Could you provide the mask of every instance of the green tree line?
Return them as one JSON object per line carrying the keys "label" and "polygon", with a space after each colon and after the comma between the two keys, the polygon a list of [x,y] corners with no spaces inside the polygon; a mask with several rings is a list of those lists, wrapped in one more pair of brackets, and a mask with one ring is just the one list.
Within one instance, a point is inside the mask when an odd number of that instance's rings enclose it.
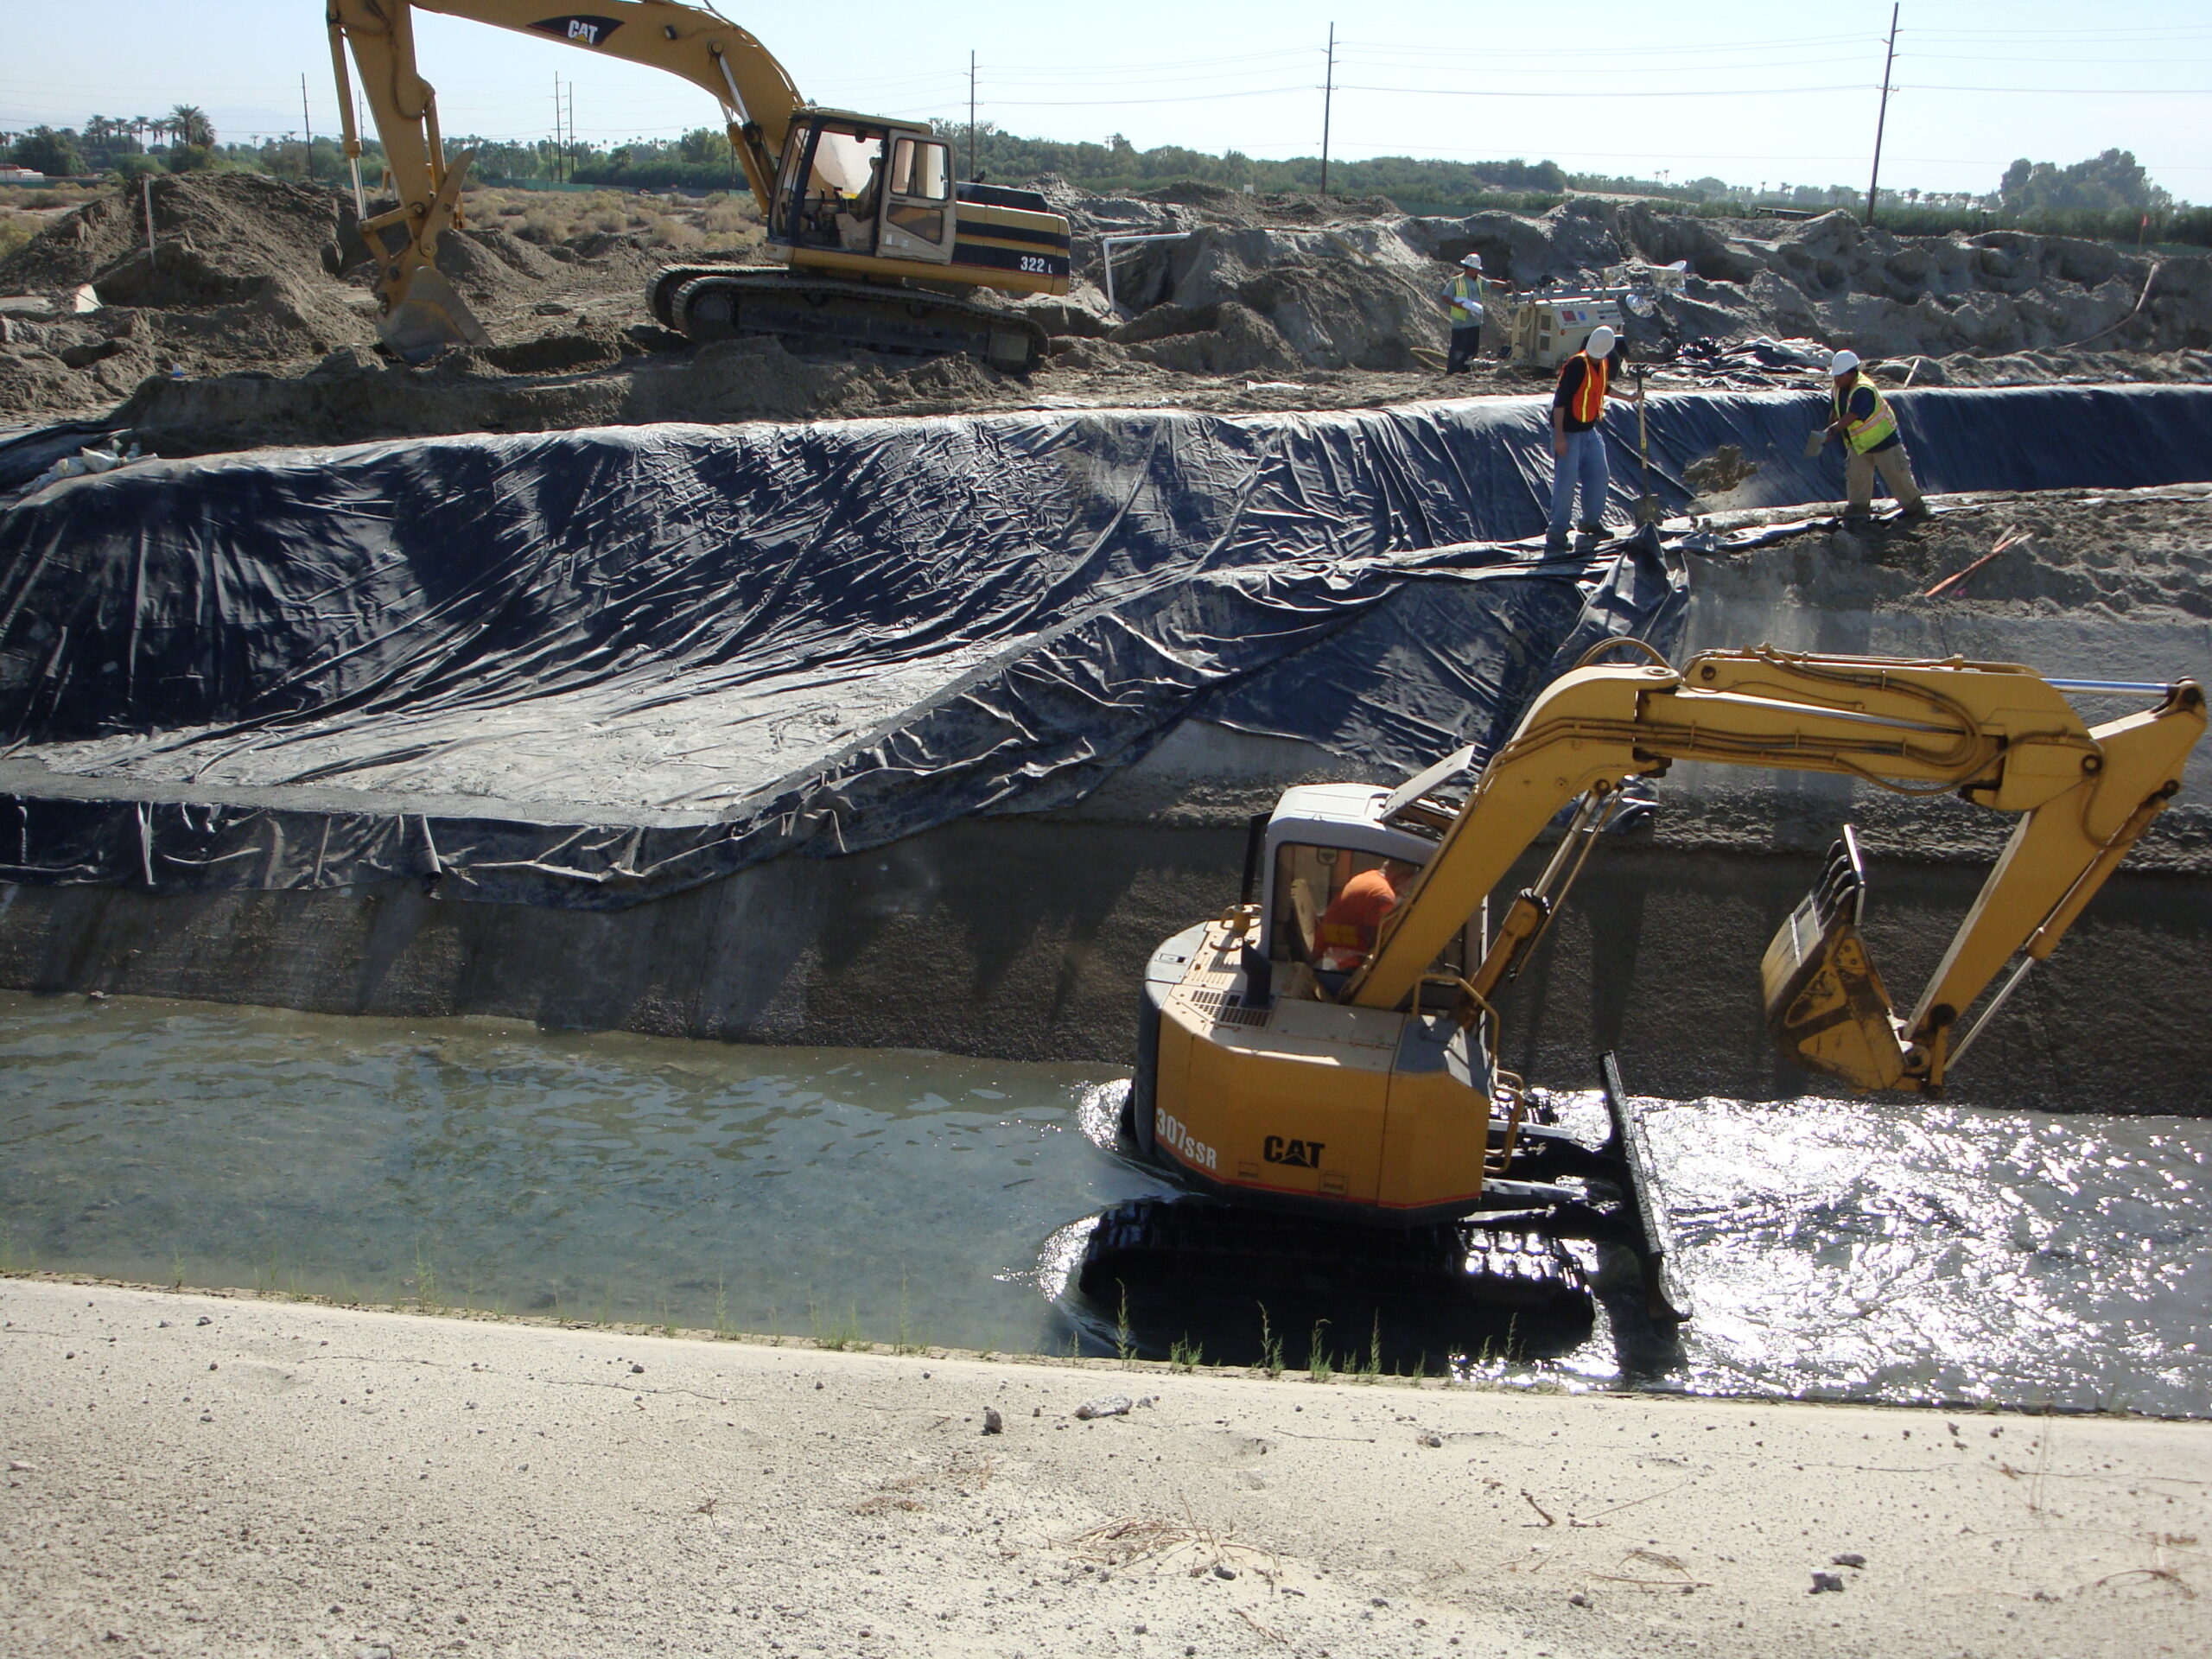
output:
{"label": "green tree line", "polygon": [[[1735,183],[1710,175],[1685,181],[1568,172],[1551,160],[1448,161],[1389,156],[1330,163],[1327,180],[1332,194],[1387,198],[1403,211],[1450,215],[1497,207],[1539,212],[1574,192],[1595,192],[1662,200],[1673,210],[1718,218],[1775,208],[1802,213],[1865,209],[1865,191],[1853,185],[1776,180]],[[2212,245],[2212,210],[2179,202],[2153,183],[2131,151],[2114,148],[2071,165],[2017,159],[1987,194],[1884,188],[1876,205],[1878,221],[1894,232],[1923,234],[2011,227],[2120,241]],[[1054,175],[1096,194],[1132,194],[1185,181],[1257,193],[1316,193],[1323,181],[1318,156],[1268,161],[1232,149],[1217,155],[1169,144],[1140,150],[1119,133],[1100,142],[1027,138],[987,123],[939,122],[936,130],[953,146],[961,173],[1017,185]],[[0,137],[0,149],[13,163],[59,177],[236,167],[338,185],[350,174],[336,137],[293,135],[225,145],[199,107],[178,105],[163,116],[92,117],[79,129],[43,126]],[[487,182],[572,183],[596,188],[706,192],[744,188],[725,133],[705,126],[671,139],[563,145],[548,139],[518,143],[458,137],[448,148],[474,149],[474,175]],[[372,139],[365,144],[364,180],[374,190],[382,153]]]}

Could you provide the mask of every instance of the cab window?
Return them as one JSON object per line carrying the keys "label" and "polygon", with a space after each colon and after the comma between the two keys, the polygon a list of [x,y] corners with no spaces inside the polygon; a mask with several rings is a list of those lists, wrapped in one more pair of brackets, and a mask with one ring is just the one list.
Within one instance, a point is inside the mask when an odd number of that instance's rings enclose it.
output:
{"label": "cab window", "polygon": [[[1287,842],[1277,849],[1268,931],[1269,957],[1277,963],[1306,963],[1325,973],[1347,971],[1372,947],[1373,940],[1363,936],[1357,942],[1332,935],[1325,922],[1331,909],[1356,875],[1382,868],[1389,861],[1380,855],[1352,849]],[[1433,971],[1465,974],[1468,942],[1464,932],[1453,936],[1433,966]]]}
{"label": "cab window", "polygon": [[892,193],[896,196],[941,202],[950,197],[949,149],[944,144],[902,137],[895,142],[892,174]]}

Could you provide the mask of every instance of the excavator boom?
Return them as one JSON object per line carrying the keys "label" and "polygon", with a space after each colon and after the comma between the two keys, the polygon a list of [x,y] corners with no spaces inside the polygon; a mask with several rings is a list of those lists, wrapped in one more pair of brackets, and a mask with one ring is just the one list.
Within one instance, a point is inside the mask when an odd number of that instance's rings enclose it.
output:
{"label": "excavator boom", "polygon": [[[2174,683],[2156,709],[2088,728],[2055,684],[2018,664],[1808,657],[1765,649],[1705,652],[1681,671],[1659,664],[1583,666],[1548,687],[1484,771],[1341,1000],[1376,1010],[1403,1007],[1440,951],[1561,806],[1684,760],[1847,774],[1904,794],[1948,793],[2020,817],[2006,848],[1909,1019],[1896,1020],[1857,932],[1856,847],[1778,935],[1763,969],[1771,1027],[1800,1062],[1866,1088],[1941,1089],[1959,1020],[2014,957],[2043,960],[2178,785],[2186,757],[2207,724],[2202,690],[2193,680]],[[1481,991],[1497,984],[1504,963],[1491,960],[1473,977]],[[1517,949],[1529,930],[1501,929],[1499,951]]]}

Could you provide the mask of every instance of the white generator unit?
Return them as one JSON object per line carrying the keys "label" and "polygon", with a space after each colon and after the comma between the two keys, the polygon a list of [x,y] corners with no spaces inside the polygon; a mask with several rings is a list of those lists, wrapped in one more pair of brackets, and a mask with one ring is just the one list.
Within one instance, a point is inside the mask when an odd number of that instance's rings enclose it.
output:
{"label": "white generator unit", "polygon": [[1589,334],[1599,326],[1611,327],[1617,336],[1624,336],[1624,289],[1592,289],[1573,292],[1536,293],[1522,297],[1513,308],[1508,327],[1508,361],[1548,369],[1554,368],[1581,350]]}

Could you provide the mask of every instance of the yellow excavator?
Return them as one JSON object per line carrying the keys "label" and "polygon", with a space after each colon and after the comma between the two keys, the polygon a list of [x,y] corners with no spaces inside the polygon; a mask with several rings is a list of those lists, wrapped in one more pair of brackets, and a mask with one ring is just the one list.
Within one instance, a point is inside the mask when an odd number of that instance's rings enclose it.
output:
{"label": "yellow excavator", "polygon": [[[377,265],[381,337],[403,360],[419,361],[449,346],[489,344],[486,329],[435,264],[438,238],[461,224],[461,194],[472,153],[445,156],[434,91],[417,71],[411,16],[418,9],[470,19],[665,71],[694,83],[719,102],[736,159],[764,215],[775,265],[691,264],[667,267],[652,280],[648,299],[658,321],[700,342],[765,333],[915,353],[969,353],[1008,372],[1027,372],[1042,356],[1046,334],[1032,319],[972,297],[978,289],[1061,295],[1069,291],[1070,224],[1037,193],[955,180],[951,149],[927,124],[816,107],[801,99],[782,65],[750,34],[709,9],[665,0],[595,0],[590,13],[559,12],[540,0],[328,0],[327,25],[361,232]],[[372,218],[363,196],[348,50],[382,143],[398,205]]]}
{"label": "yellow excavator", "polygon": [[[1905,794],[1948,794],[2019,818],[2006,847],[1911,1014],[1897,1016],[1859,929],[1866,880],[1855,836],[1847,825],[1817,884],[1768,945],[1761,969],[1767,1025],[1790,1060],[1859,1090],[1935,1093],[2032,965],[2044,959],[2180,785],[2187,755],[2207,726],[2203,690],[2192,680],[2157,687],[2052,680],[2012,664],[1800,655],[1768,648],[1705,652],[1678,670],[1637,641],[1650,661],[1586,662],[1551,684],[1478,772],[1465,749],[1392,790],[1353,785],[1299,785],[1253,826],[1243,901],[1166,941],[1150,960],[1141,1008],[1140,1059],[1122,1127],[1139,1153],[1215,1204],[1124,1205],[1093,1231],[1080,1283],[1111,1306],[1116,1287],[1172,1281],[1194,1259],[1237,1262],[1248,1283],[1304,1252],[1307,1269],[1341,1280],[1358,1257],[1407,1262],[1362,1237],[1391,1230],[1423,1238],[1411,1272],[1465,1291],[1487,1271],[1498,1294],[1552,1294],[1519,1255],[1485,1268],[1479,1243],[1487,1227],[1624,1246],[1640,1263],[1646,1313],[1662,1322],[1688,1316],[1669,1268],[1668,1229],[1640,1130],[1608,1057],[1603,1067],[1611,1134],[1593,1146],[1533,1112],[1522,1081],[1502,1067],[1497,997],[1542,935],[1628,782],[1684,761],[1842,773]],[[1570,805],[1567,830],[1541,876],[1489,925],[1490,897],[1522,853]],[[2154,707],[2087,728],[2067,692],[2155,692]],[[1226,1243],[1221,1222],[1274,1216],[1260,1244]]]}

